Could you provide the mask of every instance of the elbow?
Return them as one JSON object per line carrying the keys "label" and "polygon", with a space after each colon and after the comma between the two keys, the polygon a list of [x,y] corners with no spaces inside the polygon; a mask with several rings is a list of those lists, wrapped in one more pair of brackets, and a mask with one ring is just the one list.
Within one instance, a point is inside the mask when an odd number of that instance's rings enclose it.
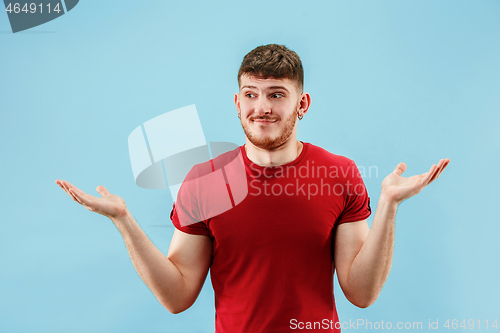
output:
{"label": "elbow", "polygon": [[172,314],[177,314],[181,313],[185,311],[185,309],[175,309],[167,308],[168,311]]}
{"label": "elbow", "polygon": [[163,294],[159,295],[155,295],[157,299],[163,307],[167,309],[170,313],[174,314],[178,314],[183,312],[189,309],[195,302],[197,298],[198,293],[186,292],[181,292],[175,295],[167,295]]}
{"label": "elbow", "polygon": [[356,297],[347,297],[350,302],[354,305],[360,308],[367,308],[373,304],[377,299],[379,294],[375,294],[371,294],[373,295],[367,294],[359,295]]}
{"label": "elbow", "polygon": [[162,304],[171,314],[178,314],[183,312],[187,310],[190,307],[178,307],[170,305]]}
{"label": "elbow", "polygon": [[174,314],[178,314],[183,312],[190,308],[194,302],[182,302],[178,303],[166,302],[159,300],[161,305],[165,308],[171,313]]}
{"label": "elbow", "polygon": [[367,308],[372,305],[375,301],[376,300],[362,300],[364,301],[359,301],[355,303],[353,302],[351,302],[351,303],[360,308]]}

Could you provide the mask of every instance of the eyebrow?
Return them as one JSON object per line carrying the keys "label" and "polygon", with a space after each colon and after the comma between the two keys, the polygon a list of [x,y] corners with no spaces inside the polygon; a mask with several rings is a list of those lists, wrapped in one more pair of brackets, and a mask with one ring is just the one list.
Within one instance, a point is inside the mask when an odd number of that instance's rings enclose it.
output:
{"label": "eyebrow", "polygon": [[[289,93],[288,89],[287,89],[283,86],[272,86],[268,88],[267,89],[267,90],[280,89],[282,89]],[[242,91],[245,88],[255,89],[259,89],[255,86],[245,85],[246,86],[242,86],[241,89]]]}

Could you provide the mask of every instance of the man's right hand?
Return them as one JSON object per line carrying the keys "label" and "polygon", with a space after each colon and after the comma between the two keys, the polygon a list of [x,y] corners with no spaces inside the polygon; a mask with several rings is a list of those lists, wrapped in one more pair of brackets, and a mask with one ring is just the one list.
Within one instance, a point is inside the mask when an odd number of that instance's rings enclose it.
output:
{"label": "man's right hand", "polygon": [[109,193],[105,187],[99,186],[95,189],[103,196],[99,198],[87,194],[67,182],[57,179],[56,183],[74,200],[89,210],[103,215],[111,219],[122,235],[133,264],[141,278],[150,289],[161,304],[173,314],[179,313],[186,310],[194,303],[203,287],[212,261],[213,246],[211,238],[207,235],[191,235],[175,229],[167,256],[162,253],[150,240],[129,212],[124,201],[121,197]]}
{"label": "man's right hand", "polygon": [[96,191],[103,196],[99,198],[85,193],[68,182],[57,179],[56,182],[73,200],[79,203],[89,210],[100,214],[114,220],[124,217],[128,211],[124,200],[119,196],[112,194],[102,185],[97,187]]}

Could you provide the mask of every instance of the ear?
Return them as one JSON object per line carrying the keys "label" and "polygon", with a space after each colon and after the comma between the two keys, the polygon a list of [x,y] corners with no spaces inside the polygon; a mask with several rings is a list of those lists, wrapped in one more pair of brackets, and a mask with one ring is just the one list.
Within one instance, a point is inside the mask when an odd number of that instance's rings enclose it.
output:
{"label": "ear", "polygon": [[298,104],[298,112],[301,116],[302,115],[306,114],[310,106],[311,102],[311,98],[309,94],[307,93],[302,93]]}
{"label": "ear", "polygon": [[236,108],[238,112],[239,114],[240,112],[240,107],[239,98],[239,94],[237,93],[235,93],[235,100],[234,100]]}

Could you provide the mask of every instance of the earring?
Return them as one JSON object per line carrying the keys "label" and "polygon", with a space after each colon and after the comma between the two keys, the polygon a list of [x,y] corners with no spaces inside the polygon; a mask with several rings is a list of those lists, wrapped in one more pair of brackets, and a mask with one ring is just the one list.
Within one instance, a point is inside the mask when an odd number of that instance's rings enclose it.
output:
{"label": "earring", "polygon": [[303,119],[303,114],[301,117],[299,114],[298,119],[301,120]]}
{"label": "earring", "polygon": [[241,114],[238,114],[238,118],[241,119]]}

